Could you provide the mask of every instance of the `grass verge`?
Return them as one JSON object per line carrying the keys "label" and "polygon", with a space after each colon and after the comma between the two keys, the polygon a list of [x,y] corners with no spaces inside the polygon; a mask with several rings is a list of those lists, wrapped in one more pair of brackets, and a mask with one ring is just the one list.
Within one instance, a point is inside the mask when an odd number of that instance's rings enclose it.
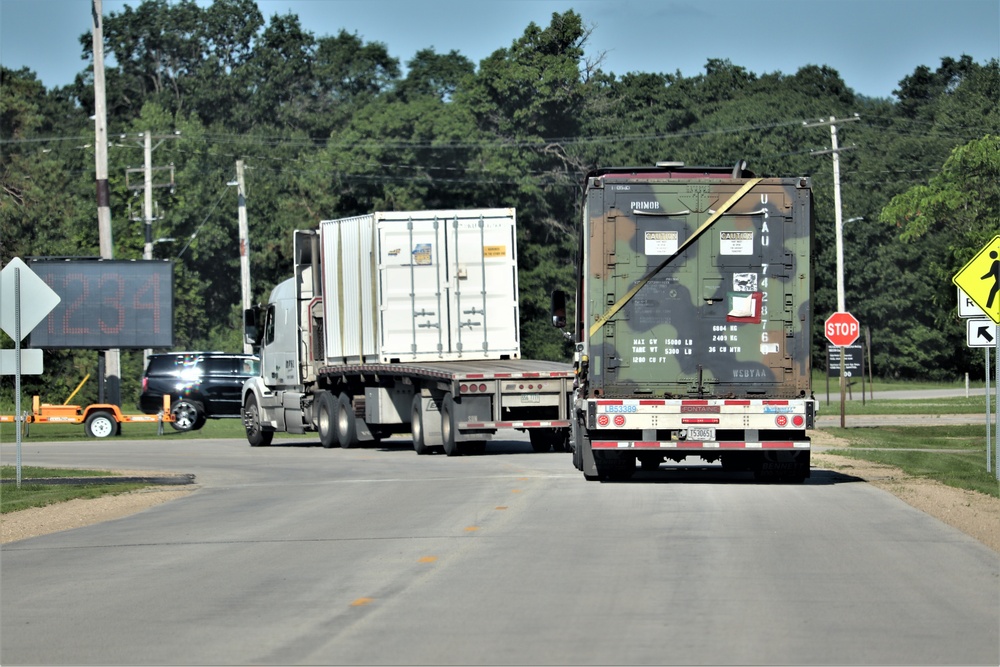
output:
{"label": "grass verge", "polygon": [[1000,497],[1000,486],[993,471],[987,473],[985,439],[985,425],[961,425],[912,427],[887,425],[876,428],[822,429],[827,433],[850,443],[850,448],[827,450],[828,453],[894,466],[915,477],[932,479],[953,487],[977,491],[995,497]]}
{"label": "grass verge", "polygon": [[[54,485],[25,483],[26,479],[53,477],[108,477],[116,474],[106,471],[45,468],[29,466],[22,466],[22,483],[19,489],[13,482],[0,484],[0,513],[7,513],[34,507],[41,507],[78,498],[95,498],[107,495],[115,495],[146,487],[151,485],[142,483],[100,484],[60,484]],[[16,466],[0,465],[0,478],[7,480],[16,480]]]}

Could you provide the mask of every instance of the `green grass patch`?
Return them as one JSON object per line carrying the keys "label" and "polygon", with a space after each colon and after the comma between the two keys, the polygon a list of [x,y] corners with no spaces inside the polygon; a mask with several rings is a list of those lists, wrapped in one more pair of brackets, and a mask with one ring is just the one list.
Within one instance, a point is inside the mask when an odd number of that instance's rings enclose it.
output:
{"label": "green grass patch", "polygon": [[875,428],[823,429],[828,433],[849,442],[850,448],[827,450],[827,453],[890,465],[901,469],[911,476],[932,479],[953,487],[972,490],[1000,498],[1000,485],[997,481],[995,471],[987,472],[985,438],[985,424],[917,427],[897,426],[883,426]]}
{"label": "green grass patch", "polygon": [[[66,484],[33,484],[24,480],[52,477],[109,477],[115,474],[107,471],[66,469],[60,468],[44,468],[29,466],[22,466],[22,483],[19,489],[13,481],[0,485],[0,514],[36,507],[41,507],[78,498],[96,498],[106,495],[115,495],[151,486],[143,483],[100,484],[96,483]],[[16,466],[0,465],[0,478],[7,480],[16,480]]]}
{"label": "green grass patch", "polygon": [[[864,387],[866,394],[872,390],[877,396],[878,392],[904,390],[965,389],[965,379],[959,379],[949,382],[932,382],[908,380],[894,380],[875,377],[871,383],[866,376],[864,380]],[[818,392],[826,392],[827,378],[824,371],[814,369],[812,375],[812,385],[814,390]],[[852,383],[851,390],[859,400],[863,380],[859,377],[854,377]],[[839,393],[839,378],[829,378],[830,393]],[[979,390],[983,389],[985,385],[983,381],[970,381],[969,388]]]}
{"label": "green grass patch", "polygon": [[[863,403],[857,394],[854,399],[845,401],[844,409],[845,415],[880,415],[925,414],[937,415],[954,414],[982,414],[985,426],[985,396],[939,398],[928,399],[866,399]],[[839,397],[834,397],[830,402],[820,399],[820,416],[841,414]],[[995,412],[996,407],[992,403],[992,391],[991,393],[991,412]]]}
{"label": "green grass patch", "polygon": [[[113,476],[114,474],[107,471],[64,468],[52,468],[22,465],[22,479],[29,478],[56,478],[79,477],[102,477]],[[0,468],[0,479],[16,479],[16,466],[12,465],[2,465]]]}

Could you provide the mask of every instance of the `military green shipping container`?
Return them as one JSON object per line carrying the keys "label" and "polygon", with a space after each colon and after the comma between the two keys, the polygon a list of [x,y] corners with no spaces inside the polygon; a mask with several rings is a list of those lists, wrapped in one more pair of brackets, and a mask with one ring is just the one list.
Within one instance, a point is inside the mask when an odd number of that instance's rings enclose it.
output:
{"label": "military green shipping container", "polygon": [[807,396],[810,390],[810,359],[812,206],[808,178],[733,178],[709,170],[675,169],[653,171],[614,169],[597,171],[588,178],[585,215],[583,295],[581,328],[589,338],[588,394],[597,397],[724,397],[789,398]]}
{"label": "military green shipping container", "polygon": [[[808,178],[755,178],[741,162],[733,170],[660,163],[654,168],[603,168],[588,174],[581,227],[577,282],[574,416],[572,442],[575,466],[589,479],[631,477],[638,461],[648,471],[667,458],[679,462],[692,455],[727,469],[752,471],[758,478],[800,480],[809,476],[809,428],[813,427],[815,408],[810,385],[811,261],[813,230],[811,186]],[[564,294],[553,294],[553,324],[564,326]]]}

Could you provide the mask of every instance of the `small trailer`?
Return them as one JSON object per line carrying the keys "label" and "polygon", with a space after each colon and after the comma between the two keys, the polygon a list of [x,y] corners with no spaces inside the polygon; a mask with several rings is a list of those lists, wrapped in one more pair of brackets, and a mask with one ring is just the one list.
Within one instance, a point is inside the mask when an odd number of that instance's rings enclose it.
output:
{"label": "small trailer", "polygon": [[[158,423],[158,434],[163,435],[163,424],[173,422],[175,418],[170,409],[170,395],[164,395],[163,410],[156,414],[124,414],[118,406],[113,404],[92,404],[88,406],[41,404],[40,397],[34,396],[32,402],[32,411],[23,413],[23,421],[26,426],[32,424],[84,424],[87,437],[103,438],[120,434],[121,423]],[[0,423],[17,423],[18,415],[0,415]]]}

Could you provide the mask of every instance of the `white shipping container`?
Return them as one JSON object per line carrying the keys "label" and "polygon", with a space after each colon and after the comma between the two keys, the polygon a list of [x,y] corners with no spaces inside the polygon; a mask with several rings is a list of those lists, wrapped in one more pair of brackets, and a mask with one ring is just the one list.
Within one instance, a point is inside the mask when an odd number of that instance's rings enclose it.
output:
{"label": "white shipping container", "polygon": [[380,363],[520,358],[515,211],[509,208],[444,211],[382,212],[320,223],[322,253],[326,357],[328,363]]}

